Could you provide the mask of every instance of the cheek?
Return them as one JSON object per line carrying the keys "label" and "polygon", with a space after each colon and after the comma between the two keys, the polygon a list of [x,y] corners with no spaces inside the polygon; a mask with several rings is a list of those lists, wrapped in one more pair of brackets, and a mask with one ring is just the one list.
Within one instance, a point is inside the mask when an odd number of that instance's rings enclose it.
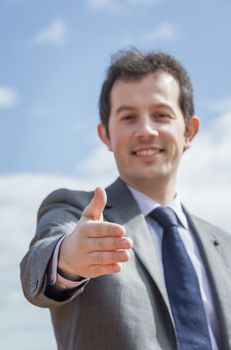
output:
{"label": "cheek", "polygon": [[126,148],[127,145],[128,147],[130,143],[129,140],[130,140],[129,137],[126,132],[125,132],[121,130],[117,130],[116,132],[112,133],[111,138],[111,146],[113,150],[120,150],[124,148]]}
{"label": "cheek", "polygon": [[115,154],[119,152],[121,147],[121,142],[119,137],[117,135],[116,137],[112,135],[111,139],[110,140],[110,151],[111,151]]}
{"label": "cheek", "polygon": [[167,127],[162,129],[162,139],[165,143],[165,145],[176,150],[180,151],[184,149],[186,143],[184,133],[184,129],[182,128],[175,128]]}

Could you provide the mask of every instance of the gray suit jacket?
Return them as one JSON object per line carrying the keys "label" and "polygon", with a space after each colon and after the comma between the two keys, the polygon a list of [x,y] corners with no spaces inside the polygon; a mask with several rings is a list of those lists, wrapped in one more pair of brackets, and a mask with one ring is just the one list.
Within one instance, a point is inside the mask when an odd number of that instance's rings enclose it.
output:
{"label": "gray suit jacket", "polygon": [[[93,192],[86,192],[63,190],[56,191],[46,198],[39,210],[37,231],[30,248],[21,264],[21,277],[24,294],[29,301],[38,306],[50,308],[58,349],[63,350],[177,350],[175,331],[165,285],[153,247],[153,243],[144,218],[130,192],[119,178],[115,183],[106,189],[108,200],[104,213],[105,220],[118,223],[124,225],[128,236],[132,238],[134,245],[129,262],[124,264],[122,272],[93,279],[76,290],[59,295],[54,294],[47,287],[47,269],[57,242],[62,235],[73,230],[83,210],[92,197]],[[191,216],[186,212],[189,223],[198,243],[210,280],[220,327],[221,350],[231,350],[231,239],[230,235],[198,218]]]}

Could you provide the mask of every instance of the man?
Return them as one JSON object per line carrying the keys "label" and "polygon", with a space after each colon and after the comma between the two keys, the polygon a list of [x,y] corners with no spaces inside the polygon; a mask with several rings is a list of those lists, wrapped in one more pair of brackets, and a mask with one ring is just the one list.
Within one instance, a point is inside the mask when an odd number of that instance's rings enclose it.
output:
{"label": "man", "polygon": [[105,190],[99,187],[93,192],[58,190],[47,197],[39,209],[37,231],[29,250],[21,264],[21,276],[24,293],[28,300],[38,306],[50,308],[58,349],[67,350],[84,349],[111,350],[187,350],[231,349],[231,284],[230,280],[231,262],[231,236],[208,223],[189,214],[181,204],[176,191],[176,178],[181,159],[199,129],[199,119],[194,115],[193,95],[190,80],[182,65],[173,57],[162,53],[150,53],[146,55],[134,50],[119,53],[113,60],[102,88],[100,99],[100,112],[101,122],[98,127],[99,136],[114,156],[121,177]]}

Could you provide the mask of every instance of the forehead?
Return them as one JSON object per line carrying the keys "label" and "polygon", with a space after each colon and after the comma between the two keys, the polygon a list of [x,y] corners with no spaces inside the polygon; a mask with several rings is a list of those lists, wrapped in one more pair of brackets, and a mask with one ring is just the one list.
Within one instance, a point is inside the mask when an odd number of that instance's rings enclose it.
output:
{"label": "forehead", "polygon": [[177,81],[171,74],[160,71],[150,74],[148,74],[136,80],[124,80],[118,79],[114,84],[111,91],[110,98],[111,108],[115,107],[119,104],[130,104],[130,103],[139,105],[145,103],[164,103],[166,102],[179,105],[179,101],[180,91],[179,85]]}

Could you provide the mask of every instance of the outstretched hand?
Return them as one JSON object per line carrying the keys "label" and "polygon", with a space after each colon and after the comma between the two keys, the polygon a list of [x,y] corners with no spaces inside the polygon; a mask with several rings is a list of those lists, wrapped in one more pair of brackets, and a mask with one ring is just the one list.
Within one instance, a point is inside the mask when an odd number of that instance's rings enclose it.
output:
{"label": "outstretched hand", "polygon": [[125,237],[125,231],[124,227],[118,224],[103,221],[103,211],[107,202],[106,192],[103,188],[97,187],[90,203],[84,210],[80,219],[75,229],[71,234],[66,236],[61,246],[58,267],[65,273],[71,277],[80,276],[86,278],[91,278],[107,274],[110,274],[120,272],[122,268],[122,263],[128,261],[130,256],[129,249],[132,248],[132,239]]}

